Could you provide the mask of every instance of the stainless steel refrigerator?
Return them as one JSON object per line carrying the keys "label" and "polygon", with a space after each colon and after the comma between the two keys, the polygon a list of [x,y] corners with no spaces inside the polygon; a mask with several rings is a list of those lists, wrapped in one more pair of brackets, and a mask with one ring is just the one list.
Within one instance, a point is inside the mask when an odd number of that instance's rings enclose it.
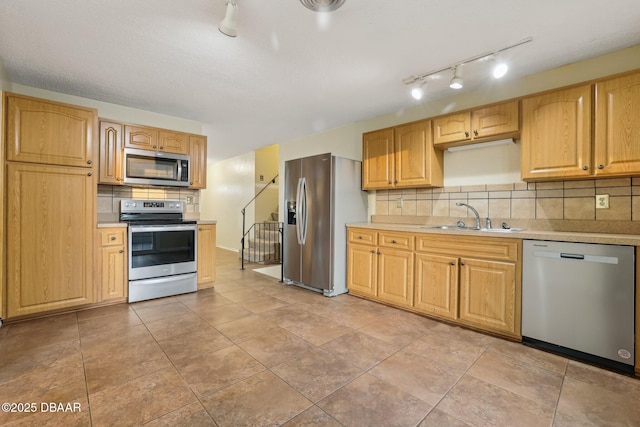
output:
{"label": "stainless steel refrigerator", "polygon": [[361,190],[361,162],[334,156],[328,153],[285,162],[285,203],[286,215],[283,236],[283,265],[285,282],[294,284],[322,292],[327,296],[334,296],[346,292],[346,223],[367,222],[367,193]]}

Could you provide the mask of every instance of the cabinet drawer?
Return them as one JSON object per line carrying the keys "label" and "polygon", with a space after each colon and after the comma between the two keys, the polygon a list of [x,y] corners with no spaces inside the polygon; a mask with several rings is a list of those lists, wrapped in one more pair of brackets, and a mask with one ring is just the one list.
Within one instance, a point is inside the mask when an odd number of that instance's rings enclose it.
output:
{"label": "cabinet drawer", "polygon": [[496,238],[486,237],[463,237],[447,235],[432,235],[417,236],[416,251],[423,252],[434,252],[440,255],[450,255],[458,257],[474,257],[486,259],[491,259],[503,261],[517,261],[518,257],[518,241],[513,239]]}
{"label": "cabinet drawer", "polygon": [[401,233],[397,233],[379,232],[379,247],[385,247],[399,249],[414,250],[414,236],[410,234]]}
{"label": "cabinet drawer", "polygon": [[351,243],[355,243],[369,245],[377,245],[377,231],[373,230],[358,229],[354,229],[348,228],[348,241]]}
{"label": "cabinet drawer", "polygon": [[124,245],[126,229],[122,228],[123,229],[111,229],[101,230],[100,235],[101,233],[101,246],[107,246]]}

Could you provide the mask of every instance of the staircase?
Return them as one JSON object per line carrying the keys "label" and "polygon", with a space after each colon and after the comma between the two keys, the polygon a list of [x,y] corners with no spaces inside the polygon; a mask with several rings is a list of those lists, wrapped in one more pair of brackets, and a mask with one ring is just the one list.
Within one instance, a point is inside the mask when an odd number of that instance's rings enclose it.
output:
{"label": "staircase", "polygon": [[245,236],[244,249],[242,255],[244,260],[250,263],[269,264],[279,264],[281,261],[281,223],[277,222],[277,211],[275,214],[276,221],[267,221],[260,223],[254,223]]}

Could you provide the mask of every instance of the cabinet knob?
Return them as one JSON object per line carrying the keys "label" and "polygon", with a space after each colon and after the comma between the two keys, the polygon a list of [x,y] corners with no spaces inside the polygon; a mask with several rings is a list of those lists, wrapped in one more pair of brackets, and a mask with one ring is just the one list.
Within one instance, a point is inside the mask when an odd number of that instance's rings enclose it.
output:
{"label": "cabinet knob", "polygon": [[204,230],[202,228],[198,228],[199,232],[200,231]]}
{"label": "cabinet knob", "polygon": [[358,239],[363,239],[363,236],[358,236]]}
{"label": "cabinet knob", "polygon": [[392,181],[389,181],[389,184],[392,184]]}
{"label": "cabinet knob", "polygon": [[92,164],[92,160],[87,160],[87,164],[91,165]]}
{"label": "cabinet knob", "polygon": [[190,185],[193,185],[193,181],[190,181]]}
{"label": "cabinet knob", "polygon": [[159,147],[161,151],[162,150],[165,148],[162,146]]}
{"label": "cabinet knob", "polygon": [[396,184],[398,184],[398,181],[396,180],[393,182]]}
{"label": "cabinet knob", "polygon": [[152,146],[154,150],[155,149],[158,147],[155,145]]}
{"label": "cabinet knob", "polygon": [[392,243],[394,243],[394,244],[398,242],[394,239],[393,241],[392,239]]}
{"label": "cabinet knob", "polygon": [[91,177],[92,175],[92,173],[90,172],[86,174],[88,175],[87,176]]}
{"label": "cabinet knob", "polygon": [[116,178],[116,181],[121,181],[121,178],[117,177],[119,178]]}
{"label": "cabinet knob", "polygon": [[460,263],[461,266],[464,266],[465,264],[462,260]]}
{"label": "cabinet knob", "polygon": [[465,131],[465,137],[469,137],[469,135],[470,135],[468,131]]}
{"label": "cabinet knob", "polygon": [[121,248],[119,251],[119,253],[123,253],[124,252]]}
{"label": "cabinet knob", "polygon": [[456,264],[456,263],[452,261],[450,264],[453,266],[457,265]]}
{"label": "cabinet knob", "polygon": [[604,165],[603,164],[599,164],[598,167],[598,169],[604,169]]}
{"label": "cabinet knob", "polygon": [[377,252],[375,250],[371,250],[371,253],[375,254]]}
{"label": "cabinet knob", "polygon": [[382,253],[378,250],[377,253],[379,255]]}
{"label": "cabinet knob", "polygon": [[587,170],[590,168],[586,165],[581,168],[586,171]]}
{"label": "cabinet knob", "polygon": [[111,236],[110,239],[111,240],[113,241],[117,239],[116,238],[115,236]]}
{"label": "cabinet knob", "polygon": [[474,135],[474,136],[478,136],[478,131],[476,130],[473,131]]}

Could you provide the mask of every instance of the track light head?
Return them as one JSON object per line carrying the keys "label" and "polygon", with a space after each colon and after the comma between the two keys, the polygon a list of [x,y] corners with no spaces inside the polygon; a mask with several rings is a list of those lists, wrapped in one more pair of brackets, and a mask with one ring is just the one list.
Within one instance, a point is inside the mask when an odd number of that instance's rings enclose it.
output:
{"label": "track light head", "polygon": [[237,37],[237,5],[235,0],[227,0],[226,8],[226,12],[225,16],[219,25],[219,31],[226,35],[230,37]]}
{"label": "track light head", "polygon": [[461,66],[455,66],[454,69],[454,75],[451,81],[450,82],[449,87],[453,89],[459,89],[463,88],[463,84],[464,84],[461,76],[462,72],[461,70]]}
{"label": "track light head", "polygon": [[493,77],[497,79],[502,78],[508,71],[508,65],[503,62],[499,62],[494,66],[493,71]]}
{"label": "track light head", "polygon": [[422,81],[419,85],[414,87],[411,91],[411,94],[414,99],[418,100],[422,99],[425,93],[425,89],[427,85],[427,81]]}

